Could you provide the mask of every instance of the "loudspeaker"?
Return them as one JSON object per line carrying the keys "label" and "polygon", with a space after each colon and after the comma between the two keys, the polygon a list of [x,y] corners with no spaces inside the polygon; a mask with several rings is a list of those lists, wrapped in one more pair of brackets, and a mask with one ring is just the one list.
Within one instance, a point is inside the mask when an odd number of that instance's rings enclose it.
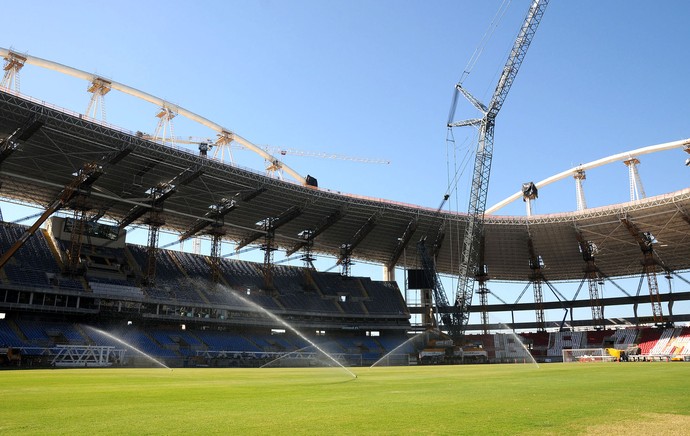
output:
{"label": "loudspeaker", "polygon": [[409,289],[429,289],[433,288],[433,284],[429,280],[426,273],[423,269],[407,269],[407,281]]}

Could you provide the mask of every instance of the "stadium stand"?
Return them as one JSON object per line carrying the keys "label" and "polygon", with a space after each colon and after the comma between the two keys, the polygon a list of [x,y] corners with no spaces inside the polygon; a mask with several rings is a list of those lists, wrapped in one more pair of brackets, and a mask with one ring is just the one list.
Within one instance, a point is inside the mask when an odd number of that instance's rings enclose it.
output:
{"label": "stadium stand", "polygon": [[[526,345],[522,345],[528,340],[518,335],[499,333],[495,333],[493,336],[493,349],[495,360],[499,362],[507,362],[516,361],[516,359],[523,359],[530,356],[526,350]],[[522,340],[522,344],[518,342]]]}
{"label": "stadium stand", "polygon": [[601,330],[589,331],[586,332],[586,348],[592,348],[603,347],[605,342],[606,338],[610,337],[614,332],[610,330]]}
{"label": "stadium stand", "polygon": [[[314,347],[308,341],[266,315],[264,309],[280,317],[325,349],[354,365],[372,364],[392,350],[401,355],[414,355],[419,348],[409,334],[409,313],[396,282],[379,282],[363,277],[344,277],[336,273],[311,271],[301,267],[278,265],[273,269],[273,286],[267,289],[260,264],[221,258],[219,283],[211,282],[211,263],[206,256],[169,250],[158,250],[156,258],[156,282],[149,285],[143,280],[149,254],[144,246],[128,244],[121,248],[84,244],[82,252],[83,273],[75,275],[65,274],[63,263],[67,244],[42,229],[24,245],[0,272],[0,301],[5,318],[0,320],[0,352],[9,348],[19,350],[26,366],[60,364],[52,360],[61,347],[108,347],[128,350],[123,361],[109,359],[121,365],[154,365],[153,361],[132,350],[136,349],[170,366],[258,366],[290,353],[314,354]],[[564,349],[609,347],[623,350],[637,346],[642,360],[690,356],[690,328],[671,328],[631,327],[612,330],[541,332],[521,333],[518,340],[513,334],[471,335],[470,340],[489,353],[490,362],[517,361],[526,355],[521,340],[534,357],[542,361],[557,361]],[[0,227],[0,248],[5,250],[24,233],[25,227],[4,222]],[[111,333],[113,337],[105,336],[89,326]]]}
{"label": "stadium stand", "polygon": [[690,339],[687,328],[666,328],[661,334],[659,338],[649,351],[648,355],[655,356],[682,356],[690,354],[690,350],[687,349],[688,342]]}
{"label": "stadium stand", "polygon": [[585,336],[583,332],[554,332],[550,334],[549,345],[547,356],[555,357],[562,356],[563,349],[583,348],[585,344],[584,343]]}
{"label": "stadium stand", "polygon": [[[196,365],[257,365],[278,355],[311,348],[310,343],[266,315],[263,309],[277,315],[335,353],[358,356],[350,359],[355,365],[374,361],[406,340],[406,331],[409,327],[409,313],[396,283],[376,282],[366,278],[343,278],[338,274],[307,271],[303,268],[278,265],[273,270],[273,288],[266,289],[261,265],[245,261],[221,259],[219,284],[211,282],[211,268],[206,256],[168,250],[157,250],[155,283],[148,285],[143,279],[149,254],[144,246],[126,244],[122,249],[83,243],[81,258],[84,271],[79,274],[66,274],[62,263],[69,242],[54,238],[49,232],[41,230],[25,244],[0,272],[0,299],[6,319],[0,319],[0,346],[20,349],[27,365],[50,365],[57,346],[131,348],[127,360],[118,364],[153,365],[133,349],[175,366]],[[24,233],[26,227],[5,223],[0,228],[0,247],[5,250]],[[366,336],[373,328],[381,336],[376,339]],[[89,326],[111,333],[113,337],[105,336]]]}
{"label": "stadium stand", "polygon": [[660,339],[662,335],[663,331],[656,329],[647,329],[640,332],[640,338],[639,342],[640,352],[641,355],[649,355],[651,351],[656,344]]}
{"label": "stadium stand", "polygon": [[637,339],[639,333],[638,329],[630,328],[625,329],[619,329],[612,335],[613,339],[613,344],[614,348],[623,349],[635,343]]}

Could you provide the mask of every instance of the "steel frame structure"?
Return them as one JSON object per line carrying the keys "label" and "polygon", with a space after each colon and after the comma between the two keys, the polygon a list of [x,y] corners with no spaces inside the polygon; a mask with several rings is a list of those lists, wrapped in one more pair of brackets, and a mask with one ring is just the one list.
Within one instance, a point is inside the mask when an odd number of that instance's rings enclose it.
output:
{"label": "steel frame structure", "polygon": [[454,315],[453,323],[458,323],[463,326],[469,322],[469,307],[472,301],[475,277],[483,266],[478,264],[484,230],[484,219],[494,145],[495,120],[508,94],[522,63],[546,8],[549,0],[534,0],[531,5],[508,58],[489,104],[485,106],[463,88],[460,83],[456,85],[456,91],[453,106],[457,103],[457,92],[461,93],[483,114],[483,118],[457,122],[453,122],[455,108],[451,108],[451,114],[447,124],[449,128],[474,125],[479,127],[479,137],[476,150],[473,174],[468,207],[468,220],[463,239],[459,273],[459,281],[455,299],[455,305],[459,311]]}
{"label": "steel frame structure", "polygon": [[[400,240],[416,241],[427,235],[428,229],[444,229],[443,236],[433,246],[435,266],[440,274],[458,274],[452,247],[466,230],[468,215],[310,188],[294,183],[276,180],[254,171],[214,161],[194,153],[143,139],[131,132],[41,103],[13,92],[0,90],[0,139],[8,138],[29,120],[39,117],[44,123],[40,130],[11,153],[4,155],[0,169],[1,195],[4,199],[42,207],[48,207],[73,179],[75,170],[115,152],[131,149],[129,154],[111,167],[92,184],[89,197],[93,210],[112,222],[119,222],[136,206],[148,211],[152,208],[146,191],[193,169],[200,168],[204,171],[195,182],[178,188],[164,203],[165,223],[161,228],[183,234],[201,221],[214,224],[215,218],[207,215],[209,207],[228,197],[236,199],[238,205],[224,221],[225,241],[241,241],[257,232],[255,223],[267,217],[275,217],[294,206],[303,211],[275,232],[275,247],[288,251],[302,248],[305,241],[298,234],[312,228],[312,251],[317,254],[340,257],[340,245],[358,241],[350,255],[355,259],[397,267],[391,263],[405,246]],[[597,265],[608,277],[631,277],[639,274],[639,247],[620,220],[625,217],[642,231],[652,233],[658,239],[669,243],[654,248],[669,272],[690,271],[690,221],[685,211],[690,209],[690,188],[637,201],[569,213],[524,217],[484,216],[484,264],[488,266],[487,280],[524,282],[529,280],[527,237],[531,236],[535,249],[544,259],[544,273],[553,281],[582,279],[583,262],[577,239],[578,232],[598,246]],[[356,237],[364,222],[373,216],[377,217],[376,223],[360,238]],[[487,312],[512,309],[500,304],[488,306]],[[634,297],[623,297],[615,304],[632,304],[637,301]],[[673,293],[674,300],[682,301],[684,292]],[[134,224],[144,224],[146,217],[144,213]],[[660,293],[661,302],[669,301],[670,296]],[[514,306],[528,311],[526,304]],[[613,300],[602,299],[604,306]],[[470,312],[479,309],[470,305]]]}
{"label": "steel frame structure", "polygon": [[[297,235],[307,229],[313,229],[313,252],[339,257],[341,244],[351,241],[364,222],[374,215],[381,217],[353,252],[353,257],[380,264],[389,264],[401,248],[400,239],[419,240],[431,229],[445,228],[445,237],[433,245],[436,267],[441,274],[457,274],[448,240],[465,233],[468,215],[388,201],[307,188],[288,182],[276,180],[256,172],[206,159],[190,152],[140,139],[132,132],[128,133],[51,108],[0,90],[0,138],[9,135],[33,115],[42,116],[48,123],[21,148],[21,153],[12,153],[3,161],[0,173],[3,188],[0,193],[7,200],[40,206],[49,205],[72,179],[72,173],[86,162],[125,147],[131,147],[132,152],[100,178],[91,191],[90,198],[94,210],[104,210],[104,218],[119,222],[135,205],[149,211],[151,205],[145,192],[160,183],[173,179],[186,169],[199,167],[204,171],[198,182],[182,187],[165,202],[166,229],[183,234],[200,221],[215,223],[214,218],[206,215],[210,207],[228,195],[238,195],[237,206],[224,224],[227,231],[226,239],[237,241],[257,232],[255,223],[267,217],[276,216],[294,206],[302,207],[301,215],[276,232],[276,246],[294,252],[302,247],[305,241]],[[535,245],[549,266],[557,263],[559,267],[548,273],[552,280],[581,279],[581,256],[576,236],[577,230],[599,247],[598,265],[612,277],[635,275],[637,271],[627,259],[639,253],[625,229],[621,229],[620,217],[626,217],[662,240],[675,243],[656,249],[671,269],[679,271],[690,269],[690,263],[681,253],[690,248],[685,210],[690,210],[690,188],[637,201],[573,212],[526,217],[486,215],[483,222],[486,236],[485,263],[490,266],[489,280],[524,280],[529,274],[528,265],[511,259],[524,258],[528,225]],[[413,220],[416,225],[413,233],[407,230]]]}

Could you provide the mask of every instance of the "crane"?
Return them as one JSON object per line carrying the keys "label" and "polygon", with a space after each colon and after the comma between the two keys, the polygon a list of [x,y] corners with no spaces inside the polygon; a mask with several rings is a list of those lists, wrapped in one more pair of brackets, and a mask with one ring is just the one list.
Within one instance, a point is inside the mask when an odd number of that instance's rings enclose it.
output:
{"label": "crane", "polygon": [[[459,331],[461,336],[469,318],[469,310],[472,300],[475,277],[483,266],[478,264],[482,247],[483,224],[493,151],[495,120],[506,98],[521,65],[548,3],[548,0],[533,0],[506,62],[492,97],[488,105],[484,105],[463,87],[461,82],[456,84],[453,101],[447,125],[450,130],[455,127],[470,126],[478,127],[479,133],[468,210],[468,220],[464,235],[460,262],[458,286],[455,299],[455,310],[450,320],[456,326],[450,331]],[[470,103],[482,113],[483,117],[456,122],[453,120],[458,93],[462,94]]]}
{"label": "crane", "polygon": [[[233,163],[231,148],[242,149],[247,149],[240,144],[232,144],[219,140],[215,141],[210,138],[198,137],[191,136],[185,137],[176,137],[162,138],[158,135],[151,135],[143,133],[138,135],[144,139],[162,142],[168,141],[174,144],[189,144],[198,145],[200,152],[206,153],[213,148],[215,148],[212,158],[225,162],[226,153],[229,157],[229,161]],[[386,165],[391,163],[390,160],[357,157],[325,152],[299,150],[268,145],[258,146],[270,154],[284,156],[288,155],[328,159],[332,159],[349,161],[361,163],[380,164]],[[278,171],[283,167],[279,161],[269,162],[269,171]]]}
{"label": "crane", "polygon": [[356,157],[331,153],[312,151],[306,151],[270,146],[262,146],[267,151],[284,156],[290,155],[319,158],[328,159],[332,159],[350,161],[362,163],[383,164],[390,164],[389,160]]}

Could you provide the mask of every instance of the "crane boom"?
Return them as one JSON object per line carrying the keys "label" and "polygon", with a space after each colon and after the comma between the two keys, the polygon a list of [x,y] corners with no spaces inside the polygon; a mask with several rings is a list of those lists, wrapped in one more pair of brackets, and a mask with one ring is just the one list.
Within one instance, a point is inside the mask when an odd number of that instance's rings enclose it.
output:
{"label": "crane boom", "polygon": [[506,63],[487,111],[495,117],[500,110],[503,104],[521,65],[543,15],[545,9],[548,4],[548,0],[533,0],[522,27],[516,39],[508,59]]}
{"label": "crane boom", "polygon": [[[259,146],[267,152],[282,156],[289,155],[318,158],[342,160],[362,163],[381,164],[390,164],[391,160],[383,159],[367,158],[315,151],[298,150],[267,145]],[[199,145],[203,143],[211,147],[227,146],[229,145],[220,144],[214,141],[210,138],[196,137],[191,136],[183,137],[170,137],[175,144],[192,144]],[[144,139],[156,141],[162,141],[162,139],[154,135],[142,133],[141,136]],[[234,143],[231,145],[238,149],[247,149],[240,143]]]}
{"label": "crane boom", "polygon": [[300,150],[270,146],[263,146],[263,148],[269,152],[284,156],[285,155],[290,155],[319,158],[343,160],[362,163],[385,164],[390,164],[390,160],[357,157],[324,152]]}
{"label": "crane boom", "polygon": [[[479,123],[479,132],[468,211],[468,221],[464,235],[458,285],[455,304],[456,308],[452,323],[459,324],[461,335],[469,319],[469,310],[472,300],[475,277],[479,267],[478,263],[480,256],[484,217],[493,150],[495,119],[503,104],[517,74],[545,10],[549,0],[533,0],[503,70],[491,100],[484,111],[481,104],[458,83],[455,88],[454,105],[457,100],[457,92],[462,93],[472,104],[484,113]],[[448,123],[449,128],[468,124],[464,122],[453,123],[450,119]],[[454,113],[453,107],[450,113]]]}

